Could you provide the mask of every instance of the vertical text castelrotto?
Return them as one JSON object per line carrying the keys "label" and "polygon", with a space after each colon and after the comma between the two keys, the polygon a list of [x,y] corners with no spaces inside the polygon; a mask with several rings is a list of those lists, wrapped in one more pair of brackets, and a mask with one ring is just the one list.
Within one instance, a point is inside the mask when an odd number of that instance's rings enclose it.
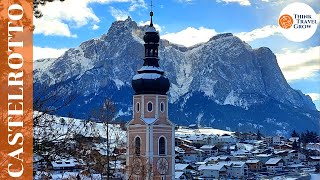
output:
{"label": "vertical text castelrotto", "polygon": [[33,62],[32,55],[32,35],[33,25],[32,21],[33,13],[31,0],[2,0],[0,4],[2,8],[0,14],[1,22],[0,47],[1,45],[0,58],[1,81],[0,102],[0,115],[1,119],[0,130],[0,179],[16,178],[23,179],[32,179],[32,139],[33,134],[32,117],[33,112],[32,105],[32,69],[33,71],[32,62]]}

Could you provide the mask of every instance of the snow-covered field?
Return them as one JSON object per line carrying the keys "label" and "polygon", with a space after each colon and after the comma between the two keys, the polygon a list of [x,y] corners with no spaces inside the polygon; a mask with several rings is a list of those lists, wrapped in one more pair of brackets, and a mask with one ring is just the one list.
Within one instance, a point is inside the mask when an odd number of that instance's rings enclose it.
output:
{"label": "snow-covered field", "polygon": [[182,135],[194,135],[198,134],[209,135],[221,135],[219,136],[226,134],[230,135],[235,132],[228,131],[217,129],[210,128],[206,128],[192,129],[181,128],[177,130],[176,131],[175,133],[177,136]]}
{"label": "snow-covered field", "polygon": [[320,174],[309,174],[311,175],[311,179],[309,180],[319,180],[320,178]]}
{"label": "snow-covered field", "polygon": [[[111,124],[107,125],[103,123],[99,123],[91,121],[87,121],[78,119],[63,117],[59,117],[52,115],[45,114],[41,116],[41,117],[37,126],[34,127],[34,137],[42,140],[57,140],[65,138],[71,138],[75,135],[80,134],[86,137],[98,137],[107,138],[107,130],[108,128],[110,142],[115,141],[120,142],[118,141],[126,142],[126,132],[122,130],[119,124]],[[34,112],[34,117],[39,116],[42,112]]]}

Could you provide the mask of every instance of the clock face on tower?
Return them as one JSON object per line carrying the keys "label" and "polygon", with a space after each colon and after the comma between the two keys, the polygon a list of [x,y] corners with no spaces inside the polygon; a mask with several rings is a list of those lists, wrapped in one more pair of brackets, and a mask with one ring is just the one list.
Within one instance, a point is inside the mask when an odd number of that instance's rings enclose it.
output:
{"label": "clock face on tower", "polygon": [[168,170],[168,166],[169,166],[167,159],[163,158],[160,158],[157,162],[157,168],[158,172],[162,175],[162,174],[166,174]]}
{"label": "clock face on tower", "polygon": [[132,166],[133,173],[137,175],[141,174],[142,170],[142,163],[141,159],[135,159],[132,165],[133,167]]}

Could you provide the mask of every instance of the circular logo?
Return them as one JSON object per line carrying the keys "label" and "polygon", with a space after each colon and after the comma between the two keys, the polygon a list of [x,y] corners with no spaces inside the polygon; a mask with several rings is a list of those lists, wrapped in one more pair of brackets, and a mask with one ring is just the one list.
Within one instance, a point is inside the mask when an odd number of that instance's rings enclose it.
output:
{"label": "circular logo", "polygon": [[317,28],[318,22],[317,15],[313,9],[308,5],[304,3],[301,3],[297,2],[288,5],[281,11],[278,22],[281,30],[281,32],[288,40],[296,42],[302,42],[307,40],[312,37],[315,33]]}
{"label": "circular logo", "polygon": [[282,15],[279,19],[279,24],[282,28],[287,29],[291,27],[293,23],[293,19],[290,15],[286,14]]}

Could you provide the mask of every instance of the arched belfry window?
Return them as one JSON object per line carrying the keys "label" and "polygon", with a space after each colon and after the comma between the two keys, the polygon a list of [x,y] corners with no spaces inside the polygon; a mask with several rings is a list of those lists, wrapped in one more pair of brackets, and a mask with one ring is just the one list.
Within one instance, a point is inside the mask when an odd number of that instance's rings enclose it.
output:
{"label": "arched belfry window", "polygon": [[159,155],[166,155],[166,141],[164,137],[160,137],[159,142]]}
{"label": "arched belfry window", "polygon": [[135,155],[140,155],[140,154],[141,150],[140,152],[141,145],[141,141],[140,137],[136,137],[135,140]]}
{"label": "arched belfry window", "polygon": [[153,106],[152,102],[148,102],[147,107],[148,111],[151,112],[152,112],[153,108]]}

